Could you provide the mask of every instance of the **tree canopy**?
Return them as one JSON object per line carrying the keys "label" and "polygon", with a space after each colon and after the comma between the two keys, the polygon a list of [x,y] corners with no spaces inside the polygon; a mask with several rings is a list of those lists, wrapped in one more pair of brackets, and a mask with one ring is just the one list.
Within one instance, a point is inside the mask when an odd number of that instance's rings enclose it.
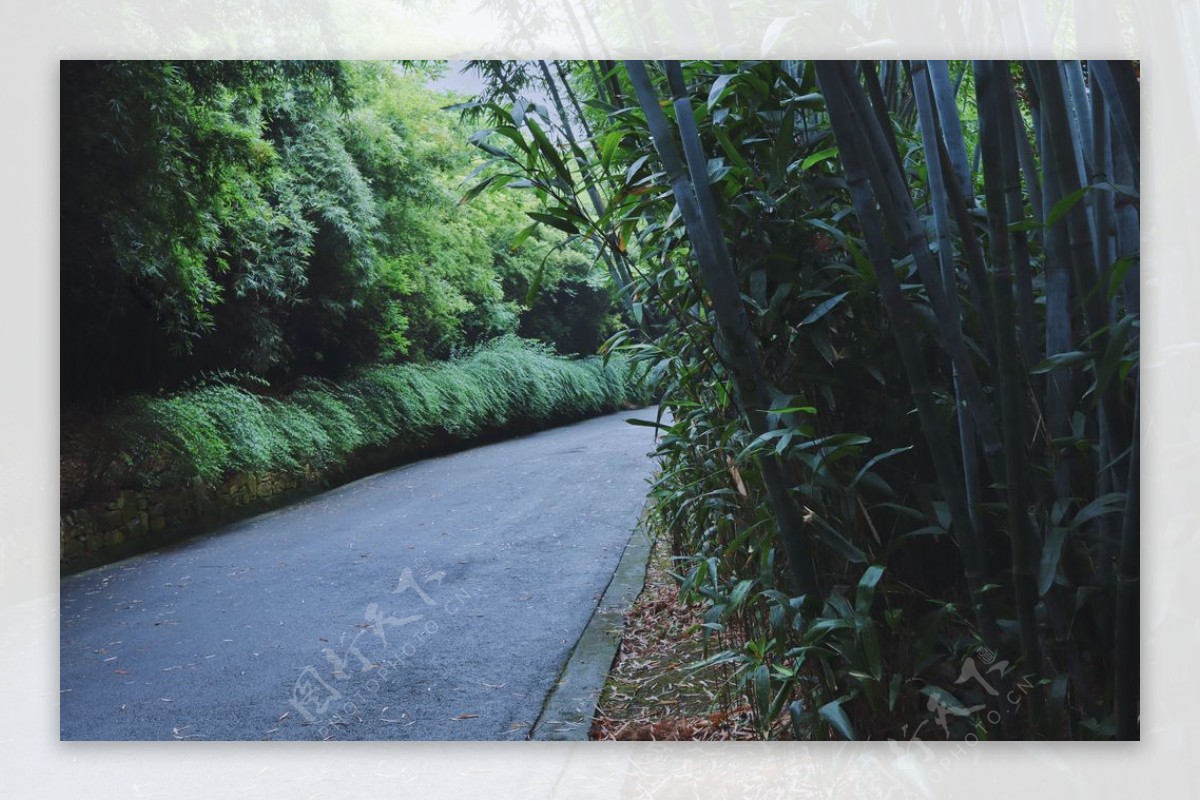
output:
{"label": "tree canopy", "polygon": [[[592,255],[552,228],[536,232],[515,250],[515,234],[528,223],[524,197],[490,194],[462,203],[463,181],[479,158],[456,114],[442,109],[456,100],[428,90],[428,72],[386,63],[296,62],[64,62],[62,70],[62,391],[65,400],[105,400],[132,392],[175,388],[204,373],[241,372],[280,383],[306,376],[338,377],[359,366],[380,362],[440,359],[459,348],[506,333],[543,337],[565,352],[594,353],[613,325],[612,291],[593,275]],[[524,304],[534,277],[549,290],[531,309]]]}

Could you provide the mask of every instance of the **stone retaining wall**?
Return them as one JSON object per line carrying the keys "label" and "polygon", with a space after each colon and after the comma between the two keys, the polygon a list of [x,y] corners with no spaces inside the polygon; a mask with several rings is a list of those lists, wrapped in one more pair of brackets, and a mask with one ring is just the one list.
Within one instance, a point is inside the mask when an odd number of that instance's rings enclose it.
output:
{"label": "stone retaining wall", "polygon": [[67,512],[60,518],[60,563],[65,567],[103,561],[106,554],[135,550],[154,539],[168,539],[242,516],[258,507],[267,507],[287,497],[320,488],[322,481],[318,471],[309,470],[302,474],[267,473],[235,475],[216,485],[209,485],[198,479],[185,487],[174,487],[157,490],[123,491],[110,500]]}
{"label": "stone retaining wall", "polygon": [[417,459],[425,458],[577,421],[582,418],[565,416],[541,420],[519,419],[510,421],[503,428],[491,427],[468,441],[440,431],[419,442],[398,440],[386,446],[370,446],[360,449],[347,462],[321,471],[310,467],[301,473],[279,473],[237,474],[213,486],[197,478],[184,487],[170,487],[154,490],[123,490],[111,499],[62,513],[60,520],[60,570],[66,574],[109,562],[272,509],[327,488]]}

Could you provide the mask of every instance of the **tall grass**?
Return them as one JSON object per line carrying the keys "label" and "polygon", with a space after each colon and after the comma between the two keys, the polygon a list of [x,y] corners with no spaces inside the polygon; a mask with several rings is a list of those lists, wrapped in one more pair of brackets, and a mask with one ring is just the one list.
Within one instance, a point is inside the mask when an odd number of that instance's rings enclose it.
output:
{"label": "tall grass", "polygon": [[535,342],[505,336],[459,358],[430,365],[392,365],[372,367],[339,384],[310,379],[284,398],[264,397],[224,383],[168,396],[136,396],[122,403],[104,423],[116,457],[105,466],[119,486],[146,488],[182,483],[197,478],[212,482],[237,472],[325,470],[343,465],[364,449],[397,446],[414,453],[436,438],[464,441],[480,435],[515,428],[533,428],[610,411],[623,405],[648,403],[648,398],[624,358],[567,360]]}

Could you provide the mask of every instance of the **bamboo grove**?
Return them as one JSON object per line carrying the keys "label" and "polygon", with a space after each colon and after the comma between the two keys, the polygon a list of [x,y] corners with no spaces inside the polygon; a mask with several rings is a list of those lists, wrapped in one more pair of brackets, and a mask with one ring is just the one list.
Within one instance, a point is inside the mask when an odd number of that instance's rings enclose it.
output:
{"label": "bamboo grove", "polygon": [[697,669],[720,666],[737,685],[762,737],[908,739],[1136,739],[1139,735],[1139,449],[1138,444],[1139,74],[1134,62],[474,62],[489,89],[461,110],[481,128],[473,140],[487,154],[469,194],[500,189],[533,193],[540,207],[518,240],[547,225],[590,247],[618,286],[635,327],[605,345],[639,360],[660,397],[659,473],[652,489],[652,525],[671,543],[683,596],[703,605],[711,656]]}

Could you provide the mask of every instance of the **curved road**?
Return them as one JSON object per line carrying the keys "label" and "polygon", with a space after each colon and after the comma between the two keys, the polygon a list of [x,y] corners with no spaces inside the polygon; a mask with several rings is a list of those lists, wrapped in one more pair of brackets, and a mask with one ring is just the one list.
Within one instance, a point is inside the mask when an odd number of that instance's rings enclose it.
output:
{"label": "curved road", "polygon": [[653,431],[624,423],[626,417],[652,418],[653,411],[624,412],[391,470],[185,543],[65,579],[61,586],[61,738],[65,740],[312,740],[329,739],[486,740],[524,739],[609,581],[642,509],[652,468]]}

